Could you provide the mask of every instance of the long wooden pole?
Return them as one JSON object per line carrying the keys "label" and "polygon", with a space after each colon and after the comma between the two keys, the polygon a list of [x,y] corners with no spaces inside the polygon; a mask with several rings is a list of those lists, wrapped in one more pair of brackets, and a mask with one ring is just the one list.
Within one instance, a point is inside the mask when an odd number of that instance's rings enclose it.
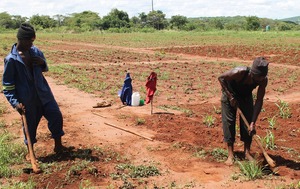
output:
{"label": "long wooden pole", "polygon": [[33,146],[30,138],[27,122],[25,114],[23,112],[21,119],[22,117],[22,121],[24,128],[27,141],[28,151],[30,152],[28,152],[30,156],[30,159],[32,167],[34,173],[40,173],[42,172],[37,162],[33,148]]}
{"label": "long wooden pole", "polygon": [[151,116],[153,113],[153,99],[151,99]]}
{"label": "long wooden pole", "polygon": [[153,139],[142,135],[132,131],[125,129],[115,125],[108,123],[104,122],[104,124],[105,124],[112,127],[122,130],[135,135],[139,136],[148,140],[153,141]]}

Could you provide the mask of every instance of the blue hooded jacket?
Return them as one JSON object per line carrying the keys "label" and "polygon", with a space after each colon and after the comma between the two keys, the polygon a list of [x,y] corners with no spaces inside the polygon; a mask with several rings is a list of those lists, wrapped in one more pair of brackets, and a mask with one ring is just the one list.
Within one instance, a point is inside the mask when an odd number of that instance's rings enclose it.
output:
{"label": "blue hooded jacket", "polygon": [[26,68],[25,64],[17,51],[16,44],[12,48],[11,52],[4,60],[4,71],[2,81],[3,88],[3,92],[7,99],[14,108],[18,103],[22,103],[26,106],[30,105],[34,101],[39,100],[43,105],[54,99],[54,97],[48,84],[44,77],[42,72],[48,71],[48,67],[44,56],[42,52],[36,47],[32,46],[29,53],[33,56],[39,56],[45,60],[45,65],[43,66],[33,65],[32,73]]}
{"label": "blue hooded jacket", "polygon": [[123,104],[125,105],[129,105],[129,106],[131,105],[132,89],[132,83],[131,85],[132,80],[129,73],[127,73],[125,78],[123,87],[122,88],[120,98]]}

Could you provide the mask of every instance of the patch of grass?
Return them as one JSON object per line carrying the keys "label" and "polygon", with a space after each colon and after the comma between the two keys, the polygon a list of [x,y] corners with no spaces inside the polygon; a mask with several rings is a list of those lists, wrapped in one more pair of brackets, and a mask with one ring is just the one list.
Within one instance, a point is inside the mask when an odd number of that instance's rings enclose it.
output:
{"label": "patch of grass", "polygon": [[0,116],[4,116],[2,115],[7,112],[7,107],[4,103],[0,103]]}
{"label": "patch of grass", "polygon": [[269,118],[267,119],[269,124],[269,128],[273,130],[276,129],[276,116],[271,117],[273,118]]}
{"label": "patch of grass", "polygon": [[179,149],[183,147],[185,145],[181,142],[176,142],[172,144],[172,148]]}
{"label": "patch of grass", "polygon": [[75,175],[79,175],[80,174],[79,172],[87,168],[91,162],[89,161],[83,160],[81,161],[82,160],[74,162],[74,166],[73,164],[69,169],[66,174],[65,180],[68,181],[69,181],[71,177]]}
{"label": "patch of grass", "polygon": [[238,180],[240,176],[240,174],[235,174],[237,173],[233,174],[232,173],[231,178],[233,180]]}
{"label": "patch of grass", "polygon": [[275,189],[300,189],[300,181],[296,182],[298,183],[293,183],[286,185],[281,185],[276,187]]}
{"label": "patch of grass", "polygon": [[110,175],[114,178],[112,179],[123,178],[147,178],[152,176],[156,176],[160,175],[160,172],[157,167],[151,165],[149,166],[142,165],[136,166],[129,164],[120,164],[115,167],[115,168],[117,171],[117,173]]}
{"label": "patch of grass", "polygon": [[203,149],[197,149],[193,154],[194,157],[201,158],[205,158],[207,155],[207,151],[206,151]]}
{"label": "patch of grass", "polygon": [[131,117],[130,115],[120,114],[118,114],[117,117],[119,119],[127,119]]}
{"label": "patch of grass", "polygon": [[184,113],[186,113],[184,114],[188,117],[193,117],[191,116],[195,113],[193,111],[188,109],[182,108],[178,106],[170,105],[163,105],[159,106],[159,108],[167,111],[169,109],[180,111]]}
{"label": "patch of grass", "polygon": [[267,135],[263,138],[263,142],[265,145],[267,149],[272,149],[270,150],[276,149],[275,141],[275,137],[272,131],[267,131]]}
{"label": "patch of grass", "polygon": [[80,182],[79,189],[95,189],[97,188],[92,186],[92,182],[89,180],[84,180]]}
{"label": "patch of grass", "polygon": [[212,127],[213,126],[215,122],[215,118],[211,115],[207,115],[203,117],[203,123],[208,127]]}
{"label": "patch of grass", "polygon": [[216,159],[218,162],[225,161],[227,159],[228,155],[228,154],[227,150],[220,148],[216,148],[212,150],[211,154],[215,160]]}
{"label": "patch of grass", "polygon": [[262,178],[263,174],[263,167],[259,165],[254,161],[248,161],[242,162],[238,161],[239,167],[243,175],[245,175],[247,179],[252,180],[258,179]]}
{"label": "patch of grass", "polygon": [[107,147],[104,149],[103,149],[99,147],[94,147],[94,150],[97,156],[102,156],[103,159],[104,157],[104,161],[107,162],[114,160],[119,161],[124,161],[122,160],[126,161],[127,159],[127,158],[123,156],[119,153],[115,151],[109,147]]}
{"label": "patch of grass", "polygon": [[15,165],[23,163],[25,154],[27,153],[27,150],[24,145],[18,144],[20,143],[10,142],[14,139],[12,135],[5,131],[1,133],[0,134],[0,179],[1,177],[5,177],[7,178],[15,175],[19,175],[20,174],[20,170],[13,169],[12,166]]}
{"label": "patch of grass", "polygon": [[291,116],[290,108],[289,107],[288,103],[280,99],[278,99],[278,103],[275,103],[276,105],[279,109],[279,113],[280,117],[282,117],[284,119],[290,118]]}
{"label": "patch of grass", "polygon": [[131,183],[132,182],[127,181],[127,180],[126,178],[122,186],[119,187],[119,189],[136,189],[136,186]]}
{"label": "patch of grass", "polygon": [[8,183],[4,185],[1,185],[1,182],[0,185],[1,189],[31,189],[36,188],[36,183],[31,179],[29,179],[29,180],[25,182],[12,180],[8,180]]}
{"label": "patch of grass", "polygon": [[5,120],[0,120],[0,129],[2,129],[6,127],[6,123]]}
{"label": "patch of grass", "polygon": [[136,125],[144,125],[146,121],[144,120],[146,119],[141,118],[137,118],[135,121]]}
{"label": "patch of grass", "polygon": [[214,106],[214,112],[217,114],[221,114],[221,108],[219,107]]}
{"label": "patch of grass", "polygon": [[161,80],[169,80],[170,79],[170,75],[169,72],[163,72],[159,74],[158,73],[158,78]]}
{"label": "patch of grass", "polygon": [[288,81],[288,85],[292,87],[296,82],[298,80],[298,76],[297,73],[293,73],[293,74],[289,76]]}

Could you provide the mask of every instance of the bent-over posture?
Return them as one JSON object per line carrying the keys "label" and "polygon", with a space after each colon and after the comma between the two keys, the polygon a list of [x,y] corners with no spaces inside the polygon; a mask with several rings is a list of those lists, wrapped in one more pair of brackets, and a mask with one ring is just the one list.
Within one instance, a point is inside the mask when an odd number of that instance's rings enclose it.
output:
{"label": "bent-over posture", "polygon": [[[228,165],[232,165],[234,161],[234,146],[236,131],[236,119],[237,105],[241,110],[250,124],[250,130],[249,132],[244,122],[240,118],[240,133],[241,139],[244,143],[244,148],[245,158],[249,160],[254,160],[250,153],[250,145],[251,147],[253,133],[255,133],[255,124],[259,114],[262,108],[265,92],[268,81],[268,63],[264,57],[257,57],[253,62],[251,68],[246,66],[242,66],[236,67],[220,75],[218,79],[221,85],[222,89],[221,105],[224,140],[227,144],[228,152],[228,158],[225,163]],[[255,104],[253,101],[252,91],[258,86],[256,98]]]}

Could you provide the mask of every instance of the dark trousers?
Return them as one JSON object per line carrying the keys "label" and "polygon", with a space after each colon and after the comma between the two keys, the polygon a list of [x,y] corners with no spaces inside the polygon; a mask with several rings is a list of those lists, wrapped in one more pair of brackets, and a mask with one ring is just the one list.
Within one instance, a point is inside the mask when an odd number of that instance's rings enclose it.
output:
{"label": "dark trousers", "polygon": [[[48,122],[48,129],[50,130],[52,138],[58,138],[64,135],[63,126],[63,119],[62,114],[58,106],[57,101],[53,100],[44,105],[43,106],[39,100],[35,101],[25,107],[26,111],[25,112],[25,116],[26,116],[29,133],[32,144],[36,143],[37,142],[36,137],[37,129],[42,116],[44,116]],[[24,142],[27,144],[27,141],[25,136]],[[25,130],[24,133],[25,135]]]}
{"label": "dark trousers", "polygon": [[[224,138],[224,142],[233,144],[235,142],[236,130],[236,117],[237,109],[231,106],[228,98],[225,92],[222,92],[221,104],[222,118],[223,130]],[[251,123],[251,121],[253,113],[253,100],[252,93],[251,95],[238,99],[238,101],[239,107],[245,116],[248,122]],[[240,131],[241,141],[245,142],[246,143],[251,143],[252,141],[252,136],[250,136],[247,127],[243,121],[241,117],[240,118]]]}

